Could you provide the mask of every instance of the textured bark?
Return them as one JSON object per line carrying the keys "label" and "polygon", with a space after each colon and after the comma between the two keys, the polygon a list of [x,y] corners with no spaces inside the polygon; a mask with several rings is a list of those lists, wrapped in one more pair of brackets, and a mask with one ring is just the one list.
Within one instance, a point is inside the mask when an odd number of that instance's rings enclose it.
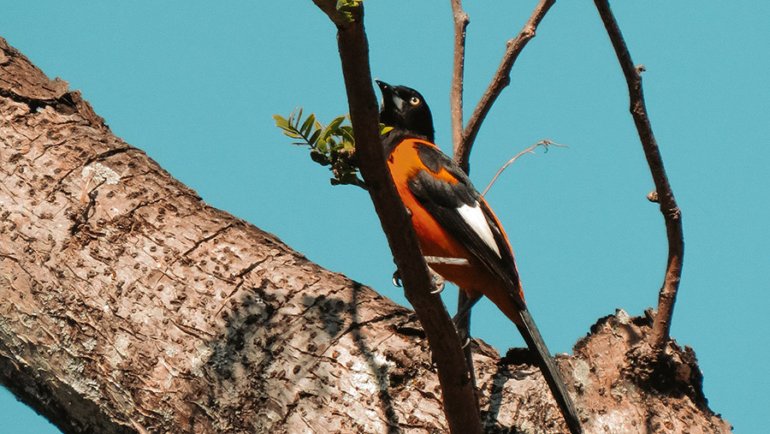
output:
{"label": "textured bark", "polygon": [[[0,382],[67,433],[439,432],[446,431],[439,384],[422,330],[410,312],[343,276],[322,269],[269,234],[222,211],[210,207],[141,152],[116,137],[77,92],[71,92],[62,80],[51,81],[0,37]],[[692,350],[669,346],[662,364],[638,373],[634,350],[650,327],[648,321],[621,314],[601,320],[576,347],[576,356],[558,358],[585,421],[586,432],[729,432],[729,426],[709,410],[700,388],[701,378]],[[474,344],[474,358],[487,432],[555,433],[567,431],[539,371],[516,352],[501,360],[493,349],[480,342]]]}

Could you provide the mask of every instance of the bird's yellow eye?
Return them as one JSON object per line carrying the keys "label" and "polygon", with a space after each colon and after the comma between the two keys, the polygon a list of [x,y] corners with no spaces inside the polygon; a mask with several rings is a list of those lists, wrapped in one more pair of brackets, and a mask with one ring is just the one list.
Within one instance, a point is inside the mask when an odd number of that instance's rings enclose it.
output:
{"label": "bird's yellow eye", "polygon": [[420,99],[417,97],[414,96],[409,99],[409,103],[414,106],[418,105],[420,103]]}

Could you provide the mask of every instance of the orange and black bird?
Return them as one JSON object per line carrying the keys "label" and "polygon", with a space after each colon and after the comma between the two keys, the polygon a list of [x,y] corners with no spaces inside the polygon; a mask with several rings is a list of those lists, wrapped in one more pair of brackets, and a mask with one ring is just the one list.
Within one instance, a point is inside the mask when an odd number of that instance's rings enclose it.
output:
{"label": "orange and black bird", "polygon": [[[511,246],[500,222],[486,201],[472,184],[465,172],[434,144],[434,130],[431,112],[423,96],[415,90],[404,86],[392,86],[381,81],[376,81],[383,95],[383,102],[380,113],[380,122],[391,129],[382,137],[389,170],[400,197],[408,210],[422,253],[433,270],[465,291],[473,303],[483,295],[489,298],[518,328],[531,351],[535,354],[542,372],[555,398],[572,433],[582,432],[575,408],[557,368],[527,308]],[[460,311],[456,319],[466,313]]]}

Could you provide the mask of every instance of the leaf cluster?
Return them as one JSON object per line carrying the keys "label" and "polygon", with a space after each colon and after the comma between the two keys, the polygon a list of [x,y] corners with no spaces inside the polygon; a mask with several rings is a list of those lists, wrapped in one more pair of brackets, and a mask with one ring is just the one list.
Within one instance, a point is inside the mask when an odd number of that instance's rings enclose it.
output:
{"label": "leaf cluster", "polygon": [[365,188],[365,184],[359,176],[359,172],[355,154],[355,144],[352,127],[349,121],[349,116],[345,115],[336,117],[327,125],[321,124],[312,113],[303,119],[303,112],[301,108],[291,113],[287,118],[277,114],[273,116],[277,127],[281,129],[284,135],[300,141],[292,143],[299,146],[307,146],[310,150],[310,159],[323,166],[328,166],[334,176],[330,180],[332,185],[349,184]]}

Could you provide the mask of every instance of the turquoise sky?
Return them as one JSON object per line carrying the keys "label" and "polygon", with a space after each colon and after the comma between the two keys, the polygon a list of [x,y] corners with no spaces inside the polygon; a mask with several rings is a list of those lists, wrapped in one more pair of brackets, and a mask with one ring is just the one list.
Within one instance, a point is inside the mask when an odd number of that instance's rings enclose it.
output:
{"label": "turquoise sky", "polygon": [[[0,34],[52,77],[60,76],[86,97],[119,137],[142,149],[210,203],[275,234],[314,261],[368,285],[400,303],[406,303],[401,290],[390,285],[393,262],[367,194],[353,187],[330,187],[326,170],[312,163],[304,149],[292,147],[274,126],[270,115],[302,106],[325,120],[347,111],[333,27],[309,0],[203,2],[197,1],[70,2],[5,0],[0,15]],[[653,0],[613,2],[635,62],[646,65],[645,90],[653,126],[683,215],[686,245],[685,268],[671,333],[679,343],[694,347],[705,377],[705,391],[713,410],[724,415],[740,434],[766,431],[770,383],[766,362],[770,358],[768,310],[770,146],[770,56],[770,2],[678,2]],[[473,152],[471,177],[481,189],[504,161],[523,148],[545,137],[570,146],[522,159],[502,176],[487,197],[512,239],[530,308],[553,352],[567,352],[597,319],[621,307],[636,316],[655,303],[663,273],[666,250],[663,222],[656,206],[644,199],[653,186],[628,110],[626,86],[592,1],[565,0],[556,3],[514,68],[513,81],[488,117]],[[449,1],[366,0],[373,73],[382,80],[419,89],[432,106],[439,144],[450,151],[448,96],[451,75],[452,23]],[[470,17],[466,87],[469,112],[497,66],[506,40],[518,32],[536,1],[465,1]],[[475,311],[473,333],[501,349],[523,345],[515,328],[486,300]],[[18,434],[56,434],[57,430],[0,389],[0,432]],[[454,306],[455,290],[445,291],[447,304]]]}

